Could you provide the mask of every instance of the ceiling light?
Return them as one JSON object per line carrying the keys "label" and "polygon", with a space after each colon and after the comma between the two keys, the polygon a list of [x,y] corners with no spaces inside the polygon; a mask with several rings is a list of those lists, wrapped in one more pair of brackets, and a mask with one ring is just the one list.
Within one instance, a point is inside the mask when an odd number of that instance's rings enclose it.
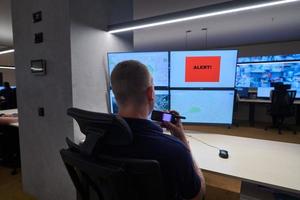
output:
{"label": "ceiling light", "polygon": [[0,51],[0,56],[1,54],[5,54],[9,53],[14,52],[14,49],[12,49],[8,50]]}
{"label": "ceiling light", "polygon": [[[197,19],[204,18],[221,15],[233,13],[250,10],[273,6],[290,3],[300,1],[300,0],[290,0],[268,1],[251,1],[239,1],[241,2],[235,1],[227,2],[219,5],[214,5],[206,7],[200,8],[198,13],[194,13],[197,11],[195,9],[174,13],[167,15],[153,17],[121,24],[112,25],[108,26],[108,33],[116,33],[146,28],[181,22]],[[206,11],[205,8],[209,8],[210,11]],[[173,15],[181,15],[178,17]],[[222,9],[218,8],[221,5]],[[190,10],[193,12],[189,14]]]}
{"label": "ceiling light", "polygon": [[4,69],[15,70],[15,67],[7,66],[0,66],[0,69]]}

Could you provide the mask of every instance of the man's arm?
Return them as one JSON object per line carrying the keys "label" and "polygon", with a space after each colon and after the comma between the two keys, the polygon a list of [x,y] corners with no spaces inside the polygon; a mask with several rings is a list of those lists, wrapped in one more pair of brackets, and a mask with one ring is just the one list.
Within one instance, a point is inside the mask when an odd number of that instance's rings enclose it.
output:
{"label": "man's arm", "polygon": [[[180,119],[177,119],[176,125],[168,122],[163,122],[162,126],[168,129],[173,136],[177,138],[184,143],[189,150],[190,150],[190,147],[187,139],[184,133],[183,126]],[[193,164],[195,172],[197,173],[199,177],[201,182],[201,186],[200,190],[197,195],[193,198],[190,200],[201,200],[204,198],[206,190],[205,180],[202,172],[200,168],[199,168],[193,158]],[[179,113],[175,111],[171,111],[172,114],[179,115]]]}

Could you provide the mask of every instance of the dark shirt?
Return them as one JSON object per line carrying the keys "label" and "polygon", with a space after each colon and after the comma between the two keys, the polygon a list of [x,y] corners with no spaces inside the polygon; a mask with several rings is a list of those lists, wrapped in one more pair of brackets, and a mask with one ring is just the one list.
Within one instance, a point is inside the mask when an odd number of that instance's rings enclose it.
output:
{"label": "dark shirt", "polygon": [[189,151],[183,143],[174,137],[164,134],[161,128],[149,120],[139,119],[125,118],[133,132],[134,138],[133,144],[128,146],[122,146],[110,148],[105,148],[105,154],[108,154],[112,156],[132,158],[157,160],[159,162],[168,199],[189,199],[195,197],[200,190],[200,179],[194,169],[192,157]]}

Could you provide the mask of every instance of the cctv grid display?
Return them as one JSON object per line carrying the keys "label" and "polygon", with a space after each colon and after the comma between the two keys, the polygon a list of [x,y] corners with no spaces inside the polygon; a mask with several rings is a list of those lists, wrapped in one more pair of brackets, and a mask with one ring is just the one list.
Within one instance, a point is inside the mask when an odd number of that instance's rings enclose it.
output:
{"label": "cctv grid display", "polygon": [[243,57],[239,58],[237,68],[236,87],[241,88],[257,88],[257,97],[268,98],[270,97],[270,91],[274,88],[270,86],[273,83],[280,82],[291,85],[291,90],[297,90],[296,98],[300,98],[300,54],[291,54],[289,55],[261,56],[253,57]]}
{"label": "cctv grid display", "polygon": [[[180,114],[186,117],[186,120],[181,120],[185,123],[229,124],[232,124],[235,77],[237,50],[216,50],[214,51],[181,51],[161,52],[136,52],[114,53],[108,53],[108,62],[110,75],[115,65],[124,60],[137,60],[146,65],[153,77],[155,88],[156,99],[154,109],[159,110],[178,110]],[[110,111],[117,114],[118,110],[114,96],[110,88],[109,97],[110,95]],[[200,75],[202,70],[207,70],[211,71],[206,78]],[[194,69],[200,76],[195,76]],[[207,63],[202,66],[201,63]]]}

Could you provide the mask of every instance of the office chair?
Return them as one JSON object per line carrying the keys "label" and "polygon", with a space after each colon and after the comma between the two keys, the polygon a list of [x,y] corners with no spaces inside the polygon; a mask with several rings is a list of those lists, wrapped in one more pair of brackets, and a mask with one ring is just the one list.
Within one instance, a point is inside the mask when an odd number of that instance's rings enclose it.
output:
{"label": "office chair", "polygon": [[293,104],[295,99],[296,93],[296,91],[288,91],[284,88],[279,87],[279,88],[272,91],[271,94],[271,105],[269,109],[268,108],[268,112],[272,117],[272,126],[270,127],[266,127],[265,130],[268,130],[268,128],[276,128],[278,129],[278,133],[281,134],[281,130],[284,128],[290,130],[292,130],[296,135],[296,130],[294,130],[288,127],[289,126],[284,126],[284,122],[285,118],[294,116],[295,114],[295,109]]}
{"label": "office chair", "polygon": [[126,158],[118,158],[102,154],[95,150],[102,145],[109,145],[113,146],[126,145],[130,145],[133,141],[133,135],[129,126],[122,118],[112,114],[96,113],[82,110],[75,108],[71,108],[66,112],[76,120],[79,125],[81,131],[86,137],[85,141],[81,144],[77,145],[67,138],[68,149],[62,149],[60,153],[63,161],[77,191],[78,196],[82,200],[98,199],[99,200],[117,200],[122,199],[141,200],[139,199],[148,200],[152,199],[161,200],[165,199],[165,195],[159,162],[152,160],[146,160]]}
{"label": "office chair", "polygon": [[13,175],[17,174],[17,169],[20,168],[21,164],[20,158],[20,154],[19,137],[18,128],[16,127],[5,125],[1,125],[0,128],[0,165],[12,168],[11,174]]}
{"label": "office chair", "polygon": [[239,104],[240,96],[237,90],[235,90],[234,102],[233,113],[234,117],[233,118],[233,122],[236,127],[239,127],[239,124],[237,120],[237,115],[239,108]]}

